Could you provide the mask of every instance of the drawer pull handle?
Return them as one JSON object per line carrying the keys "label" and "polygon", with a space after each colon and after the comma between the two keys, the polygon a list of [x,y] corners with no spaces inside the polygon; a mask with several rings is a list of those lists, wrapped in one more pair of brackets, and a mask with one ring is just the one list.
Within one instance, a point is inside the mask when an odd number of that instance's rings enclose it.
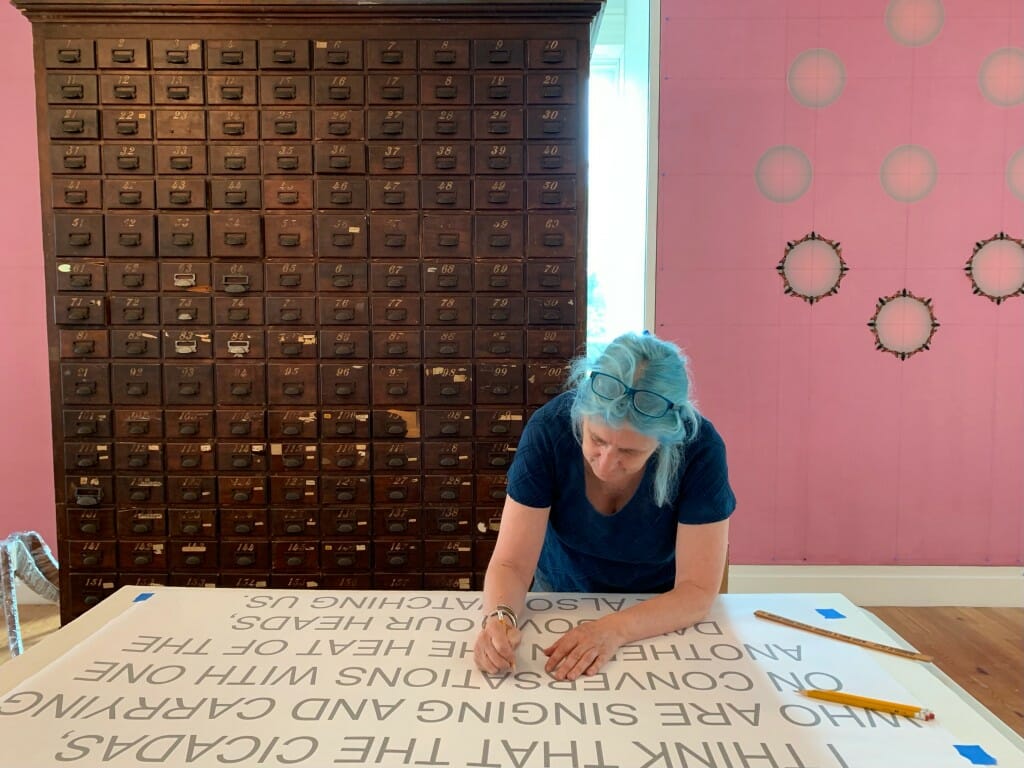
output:
{"label": "drawer pull handle", "polygon": [[69,84],[61,86],[61,97],[68,100],[81,100],[84,96],[84,86],[80,84]]}
{"label": "drawer pull handle", "polygon": [[148,392],[148,382],[132,382],[127,385],[126,390],[128,396],[136,397],[145,396]]}
{"label": "drawer pull handle", "polygon": [[547,120],[542,122],[542,133],[550,135],[562,133],[563,125],[562,121]]}
{"label": "drawer pull handle", "polygon": [[250,434],[251,430],[251,422],[247,420],[237,420],[231,422],[230,431],[232,435],[241,436]]}
{"label": "drawer pull handle", "polygon": [[457,98],[458,92],[457,87],[450,85],[440,85],[435,88],[435,97],[439,99],[445,99],[445,100]]}
{"label": "drawer pull handle", "polygon": [[68,170],[76,170],[86,167],[86,157],[83,155],[66,155],[63,159],[64,168]]}
{"label": "drawer pull handle", "polygon": [[458,345],[451,342],[444,342],[439,345],[439,354],[448,356],[458,355]]}
{"label": "drawer pull handle", "polygon": [[136,156],[122,156],[117,157],[117,165],[120,170],[137,170],[140,166],[140,158]]}
{"label": "drawer pull handle", "polygon": [[398,234],[390,233],[385,235],[384,242],[385,247],[400,248],[404,247],[406,244],[406,234]]}
{"label": "drawer pull handle", "polygon": [[441,322],[458,322],[458,311],[453,309],[443,309],[438,311],[438,320]]}
{"label": "drawer pull handle", "polygon": [[385,170],[399,170],[405,167],[405,157],[401,155],[391,156],[383,158],[382,165]]}
{"label": "drawer pull handle", "polygon": [[402,456],[390,456],[387,461],[387,466],[390,468],[400,468],[406,466],[407,462],[406,457]]}
{"label": "drawer pull handle", "polygon": [[79,487],[75,489],[75,501],[78,506],[89,507],[98,505],[102,499],[103,496],[101,488],[83,488]]}
{"label": "drawer pull handle", "polygon": [[227,191],[224,198],[226,203],[230,205],[244,205],[247,200],[247,192],[244,190],[233,190],[231,191]]}
{"label": "drawer pull handle", "polygon": [[404,120],[383,120],[381,128],[381,132],[385,135],[391,136],[402,135],[404,132]]}
{"label": "drawer pull handle", "polygon": [[118,202],[123,205],[139,205],[142,199],[142,195],[140,191],[120,191],[118,194]]}
{"label": "drawer pull handle", "polygon": [[198,315],[197,309],[192,307],[179,307],[176,314],[177,320],[184,322],[196,320]]}
{"label": "drawer pull handle", "polygon": [[131,420],[127,422],[127,430],[130,435],[141,435],[149,433],[149,422],[146,420]]}
{"label": "drawer pull handle", "polygon": [[542,244],[547,247],[562,247],[565,243],[565,235],[560,233],[545,234],[542,239]]}
{"label": "drawer pull handle", "polygon": [[405,288],[407,284],[407,279],[405,275],[389,275],[386,280],[386,287],[390,289],[398,289]]}
{"label": "drawer pull handle", "polygon": [[182,457],[181,462],[182,468],[194,468],[200,466],[200,460],[198,456],[189,455]]}
{"label": "drawer pull handle", "polygon": [[446,155],[442,156],[435,156],[435,168],[439,170],[451,170],[457,168],[457,160],[455,156]]}
{"label": "drawer pull handle", "polygon": [[197,276],[193,273],[176,273],[173,277],[173,283],[174,287],[183,288],[195,287],[197,283]]}
{"label": "drawer pull handle", "polygon": [[510,317],[508,310],[502,309],[495,309],[490,312],[490,318],[492,321],[501,322],[508,321]]}
{"label": "drawer pull handle", "polygon": [[200,430],[199,427],[199,423],[195,421],[181,421],[179,424],[179,434],[183,436],[193,436],[198,434]]}
{"label": "drawer pull handle", "polygon": [[457,133],[457,123],[452,120],[437,120],[435,124],[435,132],[439,135],[453,135]]}
{"label": "drawer pull handle", "polygon": [[488,122],[487,132],[491,134],[502,135],[509,134],[511,129],[509,121],[501,120],[492,120]]}
{"label": "drawer pull handle", "polygon": [[443,192],[438,192],[435,197],[436,204],[441,205],[454,205],[457,201],[457,197],[455,192],[445,191]]}
{"label": "drawer pull handle", "polygon": [[338,468],[350,468],[356,465],[355,459],[350,456],[340,456],[335,463]]}
{"label": "drawer pull handle", "polygon": [[543,157],[541,165],[543,169],[555,170],[563,168],[563,158],[559,155],[548,155]]}
{"label": "drawer pull handle", "polygon": [[562,203],[563,199],[562,193],[558,191],[546,191],[541,193],[541,202],[546,205],[559,205]]}
{"label": "drawer pull handle", "polygon": [[351,166],[351,156],[347,155],[331,155],[329,164],[332,169],[349,169]]}
{"label": "drawer pull handle", "polygon": [[351,86],[334,85],[329,87],[328,94],[329,99],[335,101],[348,101],[351,97]]}
{"label": "drawer pull handle", "polygon": [[82,133],[84,130],[84,120],[80,119],[64,119],[61,123],[62,133],[73,134]]}
{"label": "drawer pull handle", "polygon": [[556,64],[564,62],[564,51],[560,49],[548,49],[543,51],[542,58],[542,62],[545,64]]}
{"label": "drawer pull handle", "polygon": [[452,64],[456,63],[456,53],[454,50],[440,49],[434,51],[434,63],[441,64]]}
{"label": "drawer pull handle", "polygon": [[279,64],[292,64],[296,63],[297,58],[295,49],[275,49],[273,53],[273,62]]}
{"label": "drawer pull handle", "polygon": [[198,340],[176,340],[174,346],[176,354],[183,355],[188,355],[198,353]]}
{"label": "drawer pull handle", "polygon": [[444,422],[441,426],[440,432],[444,435],[457,435],[459,432],[459,428],[457,423],[451,422]]}
{"label": "drawer pull handle", "polygon": [[297,247],[300,243],[300,235],[292,233],[282,233],[278,235],[278,244],[282,247]]}
{"label": "drawer pull handle", "polygon": [[389,100],[400,100],[404,98],[405,94],[405,89],[403,85],[393,85],[389,86],[384,86],[382,89],[381,98]]}
{"label": "drawer pull handle", "polygon": [[172,170],[183,171],[191,170],[193,166],[193,159],[191,155],[187,155],[183,156],[176,156],[171,158],[169,164]]}
{"label": "drawer pull handle", "polygon": [[88,288],[92,285],[93,279],[92,274],[84,273],[86,274],[73,274],[70,278],[70,287],[77,289],[83,289]]}
{"label": "drawer pull handle", "polygon": [[144,274],[124,274],[122,277],[122,285],[127,288],[141,288],[144,284]]}
{"label": "drawer pull handle", "polygon": [[296,134],[298,130],[297,121],[293,120],[279,120],[274,123],[274,131],[279,135],[292,135]]}
{"label": "drawer pull handle", "polygon": [[389,356],[402,356],[408,354],[408,344],[405,342],[393,342],[388,344],[386,351]]}
{"label": "drawer pull handle", "polygon": [[237,101],[242,99],[244,94],[244,90],[242,86],[223,86],[221,90],[221,96],[223,100],[230,101]]}
{"label": "drawer pull handle", "polygon": [[247,232],[225,232],[224,239],[225,245],[232,246],[244,246],[247,242]]}
{"label": "drawer pull handle", "polygon": [[92,355],[95,351],[95,342],[91,340],[78,340],[73,346],[72,352],[77,355]]}
{"label": "drawer pull handle", "polygon": [[236,66],[244,63],[244,52],[240,50],[221,50],[220,60],[222,65],[229,65]]}
{"label": "drawer pull handle", "polygon": [[488,158],[487,164],[489,169],[496,170],[504,170],[511,167],[511,158],[507,156],[493,156]]}
{"label": "drawer pull handle", "polygon": [[383,193],[383,202],[388,205],[401,205],[405,203],[406,196],[404,191],[400,190],[394,190]]}
{"label": "drawer pull handle", "polygon": [[350,382],[340,382],[335,385],[334,391],[336,396],[350,396],[354,394],[356,389],[355,385]]}
{"label": "drawer pull handle", "polygon": [[[442,501],[454,501],[458,499],[458,494],[456,490],[446,489],[439,494]],[[453,524],[449,522],[441,521],[438,525],[439,531],[443,533],[454,533],[458,528]]]}
{"label": "drawer pull handle", "polygon": [[135,59],[135,53],[134,49],[114,49],[112,52],[112,60],[116,63],[133,63]]}
{"label": "drawer pull handle", "polygon": [[511,58],[511,51],[504,49],[492,49],[488,54],[488,62],[494,64],[505,64],[510,62]]}
{"label": "drawer pull handle", "polygon": [[327,63],[335,65],[341,65],[348,64],[350,60],[350,55],[348,50],[343,49],[339,50],[330,50],[327,54]]}
{"label": "drawer pull handle", "polygon": [[139,131],[139,121],[135,120],[120,120],[115,123],[116,132],[120,135],[136,135]]}
{"label": "drawer pull handle", "polygon": [[247,292],[249,287],[249,277],[246,275],[225,275],[223,278],[223,287],[225,292],[234,294]]}
{"label": "drawer pull handle", "polygon": [[511,92],[510,86],[506,85],[490,85],[488,89],[488,97],[492,99],[500,99],[502,100],[510,98]]}
{"label": "drawer pull handle", "polygon": [[84,190],[64,190],[64,202],[70,205],[81,205],[87,203],[87,192]]}
{"label": "drawer pull handle", "polygon": [[288,396],[301,396],[304,392],[304,385],[299,382],[289,382],[284,385],[283,389],[283,393]]}
{"label": "drawer pull handle", "polygon": [[352,195],[351,191],[332,191],[330,195],[330,202],[335,205],[348,205],[352,203]]}
{"label": "drawer pull handle", "polygon": [[97,390],[96,382],[92,381],[80,381],[75,384],[74,390],[76,395],[81,396],[90,396],[95,394]]}
{"label": "drawer pull handle", "polygon": [[149,345],[145,339],[134,339],[126,342],[125,345],[125,352],[129,355],[136,356],[145,354]]}
{"label": "drawer pull handle", "polygon": [[401,382],[393,382],[388,384],[386,390],[388,395],[393,396],[405,396],[408,392],[408,385]]}
{"label": "drawer pull handle", "polygon": [[281,352],[284,356],[293,357],[301,356],[302,352],[302,344],[298,342],[288,342],[281,345]]}
{"label": "drawer pull handle", "polygon": [[301,320],[301,309],[297,308],[283,308],[280,313],[280,318],[282,322],[297,322]]}
{"label": "drawer pull handle", "polygon": [[238,397],[246,397],[252,395],[252,385],[248,382],[234,382],[231,386],[231,395]]}
{"label": "drawer pull handle", "polygon": [[508,204],[510,197],[508,191],[502,190],[489,190],[487,199],[490,204]]}
{"label": "drawer pull handle", "polygon": [[277,195],[277,199],[280,204],[293,205],[299,202],[299,193],[292,191],[279,191]]}
{"label": "drawer pull handle", "polygon": [[301,434],[302,428],[300,424],[296,422],[282,422],[282,433],[288,436],[296,436]]}
{"label": "drawer pull handle", "polygon": [[353,309],[345,308],[337,308],[334,313],[334,319],[338,321],[352,321],[355,317],[355,313]]}
{"label": "drawer pull handle", "polygon": [[190,86],[169,86],[167,90],[167,95],[170,100],[188,100],[190,93]]}
{"label": "drawer pull handle", "polygon": [[459,283],[458,275],[442,275],[438,277],[437,283],[439,287],[446,288],[457,288]]}
{"label": "drawer pull handle", "polygon": [[556,288],[560,286],[561,282],[560,277],[555,275],[543,275],[540,281],[541,288]]}
{"label": "drawer pull handle", "polygon": [[301,286],[301,275],[295,274],[283,274],[279,276],[279,283],[281,287],[293,288]]}
{"label": "drawer pull handle", "polygon": [[557,309],[547,309],[542,314],[542,319],[546,321],[552,321],[556,322],[562,319],[562,315],[561,310]]}
{"label": "drawer pull handle", "polygon": [[493,434],[499,434],[503,435],[509,433],[508,425],[502,422],[494,422],[491,424],[490,433]]}
{"label": "drawer pull handle", "polygon": [[331,135],[340,136],[349,135],[351,131],[351,121],[330,121],[328,125],[328,133]]}
{"label": "drawer pull handle", "polygon": [[82,62],[82,58],[81,49],[59,49],[57,56],[58,62],[65,64],[74,64]]}
{"label": "drawer pull handle", "polygon": [[490,344],[488,348],[491,354],[500,355],[511,355],[511,345],[506,342],[495,342]]}
{"label": "drawer pull handle", "polygon": [[294,100],[297,96],[297,88],[293,85],[276,85],[273,90],[274,99],[285,100]]}
{"label": "drawer pull handle", "polygon": [[114,87],[114,96],[119,99],[126,100],[134,100],[137,96],[137,86],[132,84],[122,84]]}
{"label": "drawer pull handle", "polygon": [[512,240],[511,235],[505,234],[491,234],[489,237],[489,246],[493,248],[506,248],[510,246]]}
{"label": "drawer pull handle", "polygon": [[229,308],[228,315],[229,320],[233,322],[244,322],[250,320],[250,312],[248,307],[234,307]]}
{"label": "drawer pull handle", "polygon": [[507,276],[501,275],[490,275],[488,283],[489,287],[494,288],[507,288],[510,284],[510,280]]}
{"label": "drawer pull handle", "polygon": [[245,134],[245,123],[242,121],[225,121],[222,125],[223,134],[237,136]]}
{"label": "drawer pull handle", "polygon": [[446,397],[453,397],[459,394],[461,389],[458,385],[452,384],[445,384],[440,387],[440,395]]}
{"label": "drawer pull handle", "polygon": [[[287,456],[282,459],[282,464],[287,468],[297,468],[302,466],[305,460],[300,456]],[[301,494],[296,494],[295,498],[301,498]]]}
{"label": "drawer pull handle", "polygon": [[355,241],[355,235],[351,233],[336,233],[332,235],[332,245],[336,247],[350,247],[354,245]]}
{"label": "drawer pull handle", "polygon": [[398,50],[381,51],[381,64],[401,64],[403,61],[403,51]]}
{"label": "drawer pull handle", "polygon": [[127,461],[130,468],[139,468],[147,466],[149,462],[149,457],[147,453],[132,453]]}
{"label": "drawer pull handle", "polygon": [[[355,344],[350,342],[341,342],[334,345],[334,355],[338,357],[345,357],[353,355],[355,352]],[[338,429],[340,430],[342,426],[339,422]]]}
{"label": "drawer pull handle", "polygon": [[232,468],[246,468],[252,466],[253,462],[253,458],[251,454],[245,453],[237,453],[232,455]]}
{"label": "drawer pull handle", "polygon": [[336,274],[332,276],[332,285],[336,288],[348,288],[353,286],[354,282],[354,277],[350,274]]}
{"label": "drawer pull handle", "polygon": [[386,431],[388,435],[399,436],[407,434],[407,427],[405,422],[395,422],[387,425]]}
{"label": "drawer pull handle", "polygon": [[279,156],[277,159],[277,166],[279,170],[296,170],[299,166],[299,161],[297,157]]}
{"label": "drawer pull handle", "polygon": [[200,386],[198,382],[178,382],[178,393],[180,396],[193,397],[199,394]]}
{"label": "drawer pull handle", "polygon": [[173,190],[169,195],[169,200],[172,205],[190,205],[192,198],[191,190]]}
{"label": "drawer pull handle", "polygon": [[408,316],[408,311],[404,308],[388,308],[385,313],[385,318],[389,321],[394,322],[398,322],[406,320]]}
{"label": "drawer pull handle", "polygon": [[86,468],[93,467],[98,465],[98,459],[95,453],[81,453],[77,455],[75,466],[79,468]]}
{"label": "drawer pull handle", "polygon": [[459,461],[458,456],[451,454],[445,454],[440,457],[439,462],[440,466],[445,467],[453,467],[458,465]]}

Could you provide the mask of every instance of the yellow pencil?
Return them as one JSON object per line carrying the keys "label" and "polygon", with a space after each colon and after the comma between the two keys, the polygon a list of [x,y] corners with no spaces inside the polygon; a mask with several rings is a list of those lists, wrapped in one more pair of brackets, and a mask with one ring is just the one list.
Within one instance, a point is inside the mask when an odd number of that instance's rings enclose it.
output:
{"label": "yellow pencil", "polygon": [[934,712],[918,706],[903,704],[836,691],[830,691],[814,689],[800,690],[799,693],[811,698],[883,712],[890,713],[927,721],[935,719]]}

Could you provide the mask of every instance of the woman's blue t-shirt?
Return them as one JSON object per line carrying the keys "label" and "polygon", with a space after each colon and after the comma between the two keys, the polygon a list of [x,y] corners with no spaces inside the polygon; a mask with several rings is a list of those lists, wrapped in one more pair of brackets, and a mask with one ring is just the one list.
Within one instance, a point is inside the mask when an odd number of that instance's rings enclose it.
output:
{"label": "woman's blue t-shirt", "polygon": [[729,484],[724,443],[710,421],[701,417],[697,438],[687,446],[679,471],[679,489],[674,500],[659,508],[653,502],[654,458],[648,461],[643,480],[631,500],[614,515],[600,514],[586,497],[583,452],[573,433],[570,411],[575,393],[565,392],[543,406],[528,420],[508,474],[508,496],[527,507],[551,509],[533,588],[561,592],[608,592],[661,593],[674,587],[677,524],[713,523],[728,518],[735,508],[735,497]]}

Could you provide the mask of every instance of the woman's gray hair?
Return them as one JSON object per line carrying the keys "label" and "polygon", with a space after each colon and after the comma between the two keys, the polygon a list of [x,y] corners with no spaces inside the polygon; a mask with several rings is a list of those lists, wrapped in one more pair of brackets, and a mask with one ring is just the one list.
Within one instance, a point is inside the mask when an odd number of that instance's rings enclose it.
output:
{"label": "woman's gray hair", "polygon": [[[646,333],[630,333],[619,336],[594,357],[583,356],[572,360],[566,388],[575,391],[571,412],[574,434],[581,443],[583,418],[598,418],[613,428],[628,427],[645,436],[655,438],[659,444],[655,452],[654,497],[655,503],[662,506],[673,501],[678,490],[678,470],[687,445],[698,435],[700,416],[690,396],[690,379],[687,368],[688,360],[677,345]],[[633,389],[649,390],[666,398],[674,406],[659,418],[647,416],[634,408],[629,397],[620,397],[609,401],[595,394],[591,385],[591,374],[595,371],[614,376]]]}

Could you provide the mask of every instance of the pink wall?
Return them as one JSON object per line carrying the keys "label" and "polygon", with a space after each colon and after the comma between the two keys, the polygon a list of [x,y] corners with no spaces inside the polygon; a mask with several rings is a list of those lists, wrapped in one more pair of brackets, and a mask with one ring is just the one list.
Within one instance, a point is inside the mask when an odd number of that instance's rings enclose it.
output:
{"label": "pink wall", "polygon": [[2,276],[0,283],[0,434],[0,539],[13,531],[36,530],[51,546],[56,546],[49,392],[48,353],[45,318],[47,310],[43,280],[39,186],[30,23],[11,5],[0,1],[0,73],[0,100],[4,114],[0,121],[0,143],[5,160],[0,165],[0,227],[3,233]]}
{"label": "pink wall", "polygon": [[[895,43],[884,22],[886,0],[662,0],[661,162],[657,299],[659,332],[680,342],[691,353],[701,405],[728,440],[732,474],[741,505],[734,526],[733,560],[740,563],[1017,564],[1024,562],[1024,299],[1017,295],[999,305],[971,293],[963,268],[975,241],[1002,232],[1024,238],[1024,201],[1007,188],[1007,161],[1024,147],[1024,102],[999,107],[981,97],[977,72],[989,52],[1024,42],[1024,6],[1015,0],[945,0],[942,28],[929,44],[912,47]],[[7,117],[0,121],[2,220],[7,265],[0,286],[0,404],[0,488],[0,534],[31,527],[55,543],[44,299],[29,25],[13,7],[0,3],[0,97]],[[849,270],[837,293],[812,305],[784,293],[775,268],[786,244],[813,230],[841,244]],[[877,300],[904,288],[932,300],[939,326],[930,349],[903,360],[876,350],[868,326]],[[883,192],[878,171],[887,152],[905,143],[926,146],[938,163],[937,183],[929,195],[913,203],[897,202]],[[820,47],[836,54],[847,75],[839,98],[826,107],[803,107],[787,89],[787,72],[799,53]],[[773,202],[760,192],[753,173],[765,151],[780,144],[798,147],[813,164],[811,186],[791,203]],[[929,0],[906,0],[927,11]]]}
{"label": "pink wall", "polygon": [[[894,564],[1019,564],[1024,562],[1024,296],[1015,295],[999,304],[975,294],[964,268],[975,244],[1001,231],[1020,240],[1024,229],[1024,3],[1007,0],[662,0],[659,215],[656,312],[658,332],[681,343],[691,355],[700,403],[726,438],[739,506],[733,528],[732,561],[743,563]],[[777,267],[787,244],[813,231],[840,244],[848,270],[836,293],[813,304],[786,294]],[[930,301],[938,326],[929,349],[903,359],[877,349],[869,326],[878,300],[905,289]],[[932,191],[906,202],[888,194],[881,178],[884,158],[902,144],[923,147],[935,161]],[[801,193],[793,163],[788,178],[754,177],[764,154],[775,146],[797,147],[811,163],[810,185]],[[829,53],[800,79],[788,76],[801,53],[821,49]],[[982,67],[988,55],[1010,46],[997,71]],[[886,8],[900,12],[887,22]]]}

